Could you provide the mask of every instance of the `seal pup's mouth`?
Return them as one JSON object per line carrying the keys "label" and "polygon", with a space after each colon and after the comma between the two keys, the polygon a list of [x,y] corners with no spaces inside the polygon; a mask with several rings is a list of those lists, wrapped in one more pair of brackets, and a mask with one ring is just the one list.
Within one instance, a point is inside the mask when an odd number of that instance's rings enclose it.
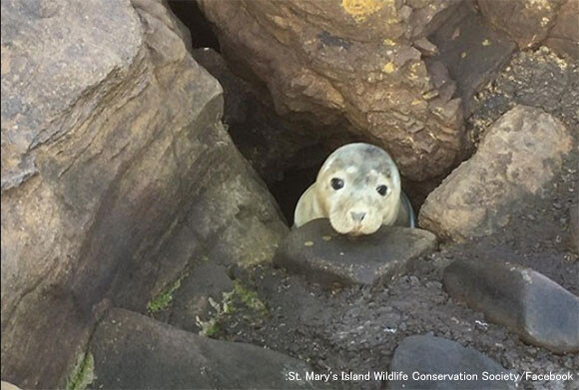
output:
{"label": "seal pup's mouth", "polygon": [[363,223],[350,224],[346,227],[342,224],[338,224],[330,218],[330,223],[334,230],[340,234],[345,235],[352,237],[356,237],[373,234],[380,228],[380,224],[374,229]]}

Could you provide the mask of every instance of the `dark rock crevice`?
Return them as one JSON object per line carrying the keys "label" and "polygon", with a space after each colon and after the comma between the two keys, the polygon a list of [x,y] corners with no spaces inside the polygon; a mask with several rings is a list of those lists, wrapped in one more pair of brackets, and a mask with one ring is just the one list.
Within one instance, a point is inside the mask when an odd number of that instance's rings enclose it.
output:
{"label": "dark rock crevice", "polygon": [[185,26],[190,31],[192,48],[210,48],[219,52],[220,48],[218,40],[212,29],[212,25],[204,16],[195,0],[167,0],[168,6],[175,15]]}

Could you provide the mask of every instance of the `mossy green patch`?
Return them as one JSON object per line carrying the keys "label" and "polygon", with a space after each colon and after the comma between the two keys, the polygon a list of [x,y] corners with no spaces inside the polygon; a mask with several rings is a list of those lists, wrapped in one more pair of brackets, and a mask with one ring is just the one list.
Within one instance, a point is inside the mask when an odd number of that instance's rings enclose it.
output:
{"label": "mossy green patch", "polygon": [[249,308],[263,316],[265,316],[269,313],[267,308],[265,304],[259,298],[257,292],[253,291],[242,284],[238,279],[233,282],[235,295]]}
{"label": "mossy green patch", "polygon": [[173,298],[173,294],[176,290],[180,288],[182,279],[187,275],[183,274],[182,276],[170,285],[162,292],[151,300],[147,305],[147,311],[152,314],[158,312],[167,308],[171,305]]}
{"label": "mossy green patch", "polygon": [[84,353],[79,356],[75,365],[72,372],[69,377],[66,386],[66,390],[83,390],[87,388],[96,378],[94,371],[94,358],[91,353],[85,354]]}

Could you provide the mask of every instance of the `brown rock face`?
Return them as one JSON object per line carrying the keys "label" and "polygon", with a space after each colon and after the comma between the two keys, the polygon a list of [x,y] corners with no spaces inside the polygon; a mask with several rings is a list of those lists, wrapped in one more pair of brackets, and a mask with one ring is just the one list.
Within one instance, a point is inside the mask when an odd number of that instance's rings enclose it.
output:
{"label": "brown rock face", "polygon": [[493,26],[508,33],[511,38],[516,41],[520,49],[535,46],[544,40],[555,22],[559,8],[567,0],[510,0],[506,1],[488,0],[478,0],[478,4],[482,13]]}
{"label": "brown rock face", "polygon": [[244,264],[271,259],[277,241],[287,232],[271,196],[236,150],[220,122],[223,102],[220,84],[190,57],[173,20],[159,1],[29,1],[2,0],[2,226],[1,318],[2,378],[23,388],[61,388],[78,352],[83,350],[94,322],[108,302],[143,310],[147,301],[188,267],[188,262],[203,256],[222,264],[237,262]]}
{"label": "brown rock face", "polygon": [[540,196],[542,187],[550,181],[560,168],[563,156],[571,150],[572,138],[563,124],[542,110],[524,106],[518,106],[505,114],[495,122],[485,135],[475,155],[456,169],[427,197],[419,216],[419,223],[421,227],[435,232],[439,237],[443,237],[456,241],[463,241],[471,237],[484,236],[492,233],[509,222],[512,209],[527,196]]}
{"label": "brown rock face", "polygon": [[455,0],[435,1],[413,1],[406,5],[396,1],[296,1],[272,2],[263,0],[227,1],[200,0],[200,6],[208,18],[216,25],[222,51],[227,58],[250,77],[265,82],[271,93],[278,113],[305,113],[314,121],[326,124],[339,123],[339,119],[345,117],[361,137],[375,142],[386,148],[397,162],[403,175],[413,180],[422,180],[441,174],[456,161],[462,142],[462,113],[459,99],[450,94],[441,94],[439,88],[448,84],[443,80],[432,81],[421,53],[432,55],[437,49],[424,38],[443,23],[460,2]]}
{"label": "brown rock face", "polygon": [[579,0],[568,0],[560,9],[555,23],[544,43],[555,51],[560,55],[567,56],[574,60],[579,60]]}

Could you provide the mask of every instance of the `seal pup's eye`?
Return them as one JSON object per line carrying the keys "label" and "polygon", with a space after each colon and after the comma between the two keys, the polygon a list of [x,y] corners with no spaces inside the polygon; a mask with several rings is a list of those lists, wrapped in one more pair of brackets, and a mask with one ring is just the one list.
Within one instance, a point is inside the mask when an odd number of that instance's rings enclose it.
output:
{"label": "seal pup's eye", "polygon": [[332,178],[331,181],[331,185],[334,190],[338,190],[344,187],[344,182],[342,179],[336,178]]}
{"label": "seal pup's eye", "polygon": [[385,196],[388,190],[388,187],[385,185],[381,185],[376,188],[376,189],[378,193],[382,196]]}

